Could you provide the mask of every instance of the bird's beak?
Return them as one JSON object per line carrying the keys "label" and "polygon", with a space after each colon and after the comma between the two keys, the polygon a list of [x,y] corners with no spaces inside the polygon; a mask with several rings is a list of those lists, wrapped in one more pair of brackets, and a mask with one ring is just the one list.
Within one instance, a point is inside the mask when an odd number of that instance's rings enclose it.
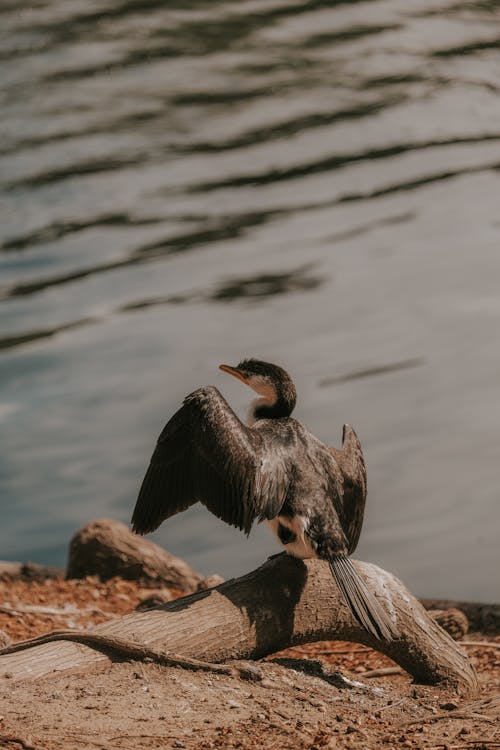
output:
{"label": "bird's beak", "polygon": [[240,380],[244,383],[248,385],[248,381],[238,369],[224,364],[219,365],[219,369],[232,375]]}

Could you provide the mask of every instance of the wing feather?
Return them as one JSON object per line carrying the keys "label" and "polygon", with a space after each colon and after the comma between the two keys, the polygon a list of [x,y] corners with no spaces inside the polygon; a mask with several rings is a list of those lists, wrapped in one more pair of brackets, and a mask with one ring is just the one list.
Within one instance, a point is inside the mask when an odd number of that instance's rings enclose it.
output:
{"label": "wing feather", "polygon": [[348,542],[348,553],[352,554],[357,547],[363,523],[367,489],[366,470],[361,445],[355,432],[350,425],[345,424],[343,430],[343,436],[342,451],[331,447],[330,451],[341,471],[343,491],[340,497],[338,493],[332,493],[332,500]]}
{"label": "wing feather", "polygon": [[163,520],[199,502],[224,521],[248,533],[255,519],[271,518],[278,513],[286,493],[289,473],[287,469],[285,454],[277,449],[269,434],[248,428],[241,422],[215,387],[204,387],[190,394],[162,431],[141,487],[132,518],[133,529],[139,533],[146,533],[158,527]]}

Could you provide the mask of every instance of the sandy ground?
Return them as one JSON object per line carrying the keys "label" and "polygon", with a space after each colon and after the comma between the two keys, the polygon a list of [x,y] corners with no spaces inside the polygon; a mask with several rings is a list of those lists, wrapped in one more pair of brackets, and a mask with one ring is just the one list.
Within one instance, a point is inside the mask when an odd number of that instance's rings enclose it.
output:
{"label": "sandy ground", "polygon": [[[85,674],[62,674],[32,683],[11,683],[2,678],[0,692],[0,748],[40,750],[173,748],[196,750],[204,748],[319,748],[430,748],[434,750],[489,749],[500,747],[500,648],[489,646],[466,646],[480,677],[482,702],[474,704],[434,688],[413,685],[405,673],[375,678],[365,677],[364,672],[393,665],[387,658],[361,645],[339,642],[322,642],[280,653],[263,662],[264,681],[253,683],[230,677],[133,662],[116,662]],[[80,581],[47,580],[39,581],[0,581],[0,631],[17,640],[58,628],[84,628],[131,611],[153,591],[117,578],[103,584],[93,577]],[[466,639],[500,644],[500,635],[472,633]],[[174,598],[182,592],[161,589],[161,595]]]}

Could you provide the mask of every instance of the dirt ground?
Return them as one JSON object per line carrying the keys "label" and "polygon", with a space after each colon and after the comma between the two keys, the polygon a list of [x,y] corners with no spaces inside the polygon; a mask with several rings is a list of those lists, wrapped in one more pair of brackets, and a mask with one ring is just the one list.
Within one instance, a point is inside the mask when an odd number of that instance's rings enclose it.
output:
{"label": "dirt ground", "polygon": [[[500,635],[474,633],[467,635],[467,641],[486,641],[492,645],[464,645],[479,674],[481,689],[479,701],[471,702],[434,688],[414,685],[405,673],[374,677],[365,673],[394,665],[389,659],[362,645],[339,642],[324,642],[287,650],[261,663],[265,680],[251,683],[237,678],[134,662],[116,662],[85,674],[61,674],[31,683],[9,683],[5,676],[0,683],[0,748],[46,750],[177,748],[197,750],[212,748],[290,749],[352,748],[358,750],[385,748],[428,748],[434,750],[490,750],[500,747]],[[103,584],[93,577],[73,582],[50,578],[45,580],[0,580],[0,630],[15,641],[58,628],[84,628],[130,612],[153,592],[170,599],[182,593],[165,589],[158,591],[116,578]]]}

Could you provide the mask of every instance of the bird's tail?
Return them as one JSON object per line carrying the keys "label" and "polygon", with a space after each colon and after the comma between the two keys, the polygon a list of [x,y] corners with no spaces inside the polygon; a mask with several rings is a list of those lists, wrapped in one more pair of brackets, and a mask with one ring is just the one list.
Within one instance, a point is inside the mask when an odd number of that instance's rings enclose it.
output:
{"label": "bird's tail", "polygon": [[394,624],[374,596],[369,590],[350,559],[345,556],[332,558],[329,561],[330,567],[336,582],[340,589],[344,598],[356,620],[369,632],[380,640],[392,641],[398,634]]}

